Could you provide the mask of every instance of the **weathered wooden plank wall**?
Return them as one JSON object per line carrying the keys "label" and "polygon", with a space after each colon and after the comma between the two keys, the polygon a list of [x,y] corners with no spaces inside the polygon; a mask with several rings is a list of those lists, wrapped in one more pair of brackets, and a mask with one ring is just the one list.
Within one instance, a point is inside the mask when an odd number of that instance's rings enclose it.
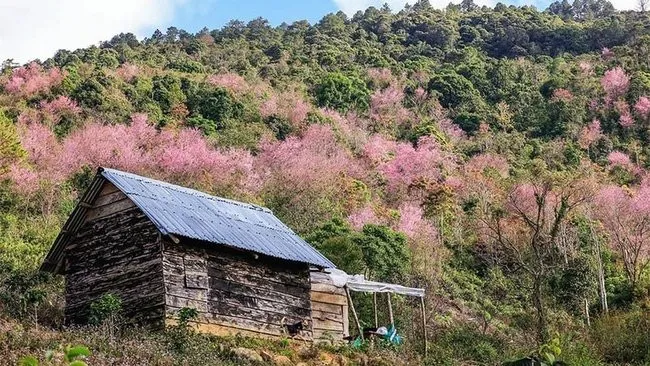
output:
{"label": "weathered wooden plank wall", "polygon": [[85,323],[88,319],[90,304],[106,293],[113,293],[122,299],[123,315],[136,324],[164,325],[164,295],[161,246],[158,230],[139,208],[113,185],[107,182],[86,215],[86,221],[66,248],[66,300],[65,319],[66,323]]}
{"label": "weathered wooden plank wall", "polygon": [[313,327],[313,336],[315,341],[319,341],[326,342],[330,341],[338,342],[343,340],[343,338],[349,335],[348,302],[344,289],[334,286],[331,280],[327,274],[320,272],[311,272],[311,291],[310,296],[311,300]]}
{"label": "weathered wooden plank wall", "polygon": [[263,336],[286,336],[286,329],[283,324],[303,323],[303,330],[299,336],[305,339],[312,339],[309,272],[307,264],[295,264],[280,260],[271,260],[264,258],[254,259],[253,254],[233,250],[226,247],[212,244],[205,245],[199,242],[187,240],[178,244],[165,240],[163,260],[166,296],[167,315],[172,318],[175,312],[184,307],[191,307],[199,310],[199,330],[221,335],[241,333],[246,335]]}

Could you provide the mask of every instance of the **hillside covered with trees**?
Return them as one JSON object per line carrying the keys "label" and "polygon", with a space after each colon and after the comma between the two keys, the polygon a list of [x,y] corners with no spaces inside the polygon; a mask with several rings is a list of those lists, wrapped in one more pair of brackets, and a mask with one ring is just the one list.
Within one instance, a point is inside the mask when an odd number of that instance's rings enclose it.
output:
{"label": "hillside covered with trees", "polygon": [[[561,359],[572,365],[650,363],[650,179],[650,18],[645,11],[617,12],[607,0],[557,1],[543,11],[527,6],[478,7],[470,0],[438,10],[424,0],[397,12],[372,7],[349,18],[344,13],[330,14],[313,25],[304,21],[272,27],[262,18],[246,23],[232,21],[221,29],[189,33],[173,27],[139,41],[133,34],[120,34],[96,47],[58,52],[49,59],[20,66],[6,60],[0,75],[0,264],[1,353],[7,361],[51,345],[44,341],[19,341],[17,334],[33,327],[60,329],[63,280],[36,271],[45,254],[98,166],[121,169],[267,207],[346,272],[426,288],[430,349],[428,360],[420,359],[418,303],[398,298],[397,327],[411,342],[393,353],[412,364],[493,364],[530,355]],[[163,352],[139,362],[187,362],[187,354]],[[358,296],[360,316],[366,324],[372,323],[372,298]],[[97,364],[122,361],[119,352],[95,360]],[[123,349],[139,349],[127,340]]]}

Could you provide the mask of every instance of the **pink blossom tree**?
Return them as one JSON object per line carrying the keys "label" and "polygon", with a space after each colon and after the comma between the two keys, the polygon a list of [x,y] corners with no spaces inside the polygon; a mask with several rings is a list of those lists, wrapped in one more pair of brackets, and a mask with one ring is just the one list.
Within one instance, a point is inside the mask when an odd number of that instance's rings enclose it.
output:
{"label": "pink blossom tree", "polygon": [[342,213],[347,212],[349,206],[362,199],[364,186],[359,184],[356,178],[360,178],[361,172],[350,152],[341,145],[330,127],[322,125],[312,125],[305,130],[302,136],[291,136],[283,141],[264,140],[260,146],[260,151],[255,162],[256,170],[260,178],[264,181],[263,194],[282,204],[272,205],[289,222],[300,230],[312,227],[337,212]]}
{"label": "pink blossom tree", "polygon": [[[136,173],[147,174],[179,183],[207,189],[226,195],[243,195],[256,193],[247,191],[256,189],[257,179],[253,171],[253,158],[248,151],[237,149],[223,150],[215,149],[197,130],[187,129],[178,131],[164,130],[159,132],[144,114],[134,114],[130,124],[109,125],[91,122],[74,131],[59,142],[49,127],[38,122],[32,123],[20,123],[19,128],[22,146],[27,152],[28,167],[14,168],[11,174],[12,180],[21,177],[30,177],[24,182],[47,182],[48,186],[56,187],[86,166],[94,167],[101,166],[116,168]],[[33,179],[35,173],[38,179]]]}
{"label": "pink blossom tree", "polygon": [[627,191],[617,186],[608,186],[601,189],[596,196],[594,201],[595,211],[610,239],[611,246],[619,255],[622,260],[631,288],[635,288],[650,262],[650,188],[646,187]]}
{"label": "pink blossom tree", "polygon": [[374,123],[375,130],[379,130],[394,127],[404,124],[412,117],[410,111],[403,106],[404,93],[401,89],[391,85],[384,89],[377,91],[371,95],[370,108],[370,116]]}
{"label": "pink blossom tree", "polygon": [[628,168],[632,166],[632,164],[629,156],[626,154],[622,152],[618,151],[614,151],[610,153],[609,153],[607,157],[609,164],[613,167],[620,166],[618,167]]}
{"label": "pink blossom tree", "polygon": [[611,102],[623,96],[628,90],[630,81],[629,77],[624,70],[620,67],[616,67],[608,71],[607,70],[601,80],[601,84],[606,94],[606,101]]}
{"label": "pink blossom tree", "polygon": [[9,78],[4,82],[4,89],[9,93],[20,96],[32,95],[36,93],[49,91],[50,88],[59,84],[63,79],[64,75],[58,68],[54,68],[47,70],[43,69],[39,64],[33,62],[26,66],[20,67],[14,70]]}
{"label": "pink blossom tree", "polygon": [[525,182],[515,185],[508,190],[497,189],[488,196],[479,198],[486,203],[480,204],[479,233],[488,246],[492,246],[496,261],[503,261],[531,280],[530,297],[536,312],[536,323],[539,341],[544,342],[548,335],[547,310],[544,291],[544,284],[553,268],[557,266],[559,261],[555,258],[559,242],[563,241],[563,228],[570,224],[571,215],[591,197],[591,185],[581,177],[559,180],[541,177],[532,182]]}
{"label": "pink blossom tree", "polygon": [[649,98],[645,96],[641,96],[637,101],[634,107],[634,109],[638,116],[642,118],[643,119],[647,119],[650,114],[650,98]]}
{"label": "pink blossom tree", "polygon": [[294,129],[299,130],[305,128],[304,123],[307,118],[308,114],[311,110],[311,105],[305,102],[303,98],[296,93],[290,92],[285,92],[272,95],[260,105],[260,114],[263,118],[267,118],[273,116],[281,118],[289,122]]}
{"label": "pink blossom tree", "polygon": [[378,217],[373,206],[371,205],[364,205],[363,207],[351,213],[348,217],[348,221],[353,229],[357,230],[361,230],[365,225],[369,224],[382,225],[386,224],[386,222]]}
{"label": "pink blossom tree", "polygon": [[126,62],[121,65],[116,70],[117,75],[123,80],[127,82],[131,82],[135,77],[139,75],[140,71],[138,66],[137,65]]}
{"label": "pink blossom tree", "polygon": [[557,101],[570,102],[574,97],[572,93],[568,90],[563,88],[559,88],[554,90],[551,98],[553,101]]}
{"label": "pink blossom tree", "polygon": [[402,197],[417,184],[423,183],[424,185],[443,182],[443,171],[455,169],[456,163],[453,156],[444,151],[436,141],[430,137],[421,137],[416,147],[409,143],[391,141],[380,136],[371,138],[364,150],[365,156],[377,169],[385,180],[388,193],[395,199]]}
{"label": "pink blossom tree", "polygon": [[41,109],[45,114],[47,119],[52,120],[55,124],[60,122],[64,117],[78,117],[81,112],[81,109],[75,101],[66,96],[60,96],[55,99],[51,101],[41,101],[40,104]]}
{"label": "pink blossom tree", "polygon": [[579,135],[578,140],[578,144],[584,149],[588,149],[592,144],[598,140],[603,136],[599,119],[593,119],[587,126],[583,127]]}
{"label": "pink blossom tree", "polygon": [[249,86],[245,79],[241,76],[237,74],[233,73],[224,73],[210,76],[207,80],[212,85],[225,88],[237,93],[243,92],[247,90]]}
{"label": "pink blossom tree", "polygon": [[396,80],[395,76],[392,73],[390,69],[386,68],[372,68],[367,71],[369,78],[376,87],[380,88],[384,88],[395,82]]}

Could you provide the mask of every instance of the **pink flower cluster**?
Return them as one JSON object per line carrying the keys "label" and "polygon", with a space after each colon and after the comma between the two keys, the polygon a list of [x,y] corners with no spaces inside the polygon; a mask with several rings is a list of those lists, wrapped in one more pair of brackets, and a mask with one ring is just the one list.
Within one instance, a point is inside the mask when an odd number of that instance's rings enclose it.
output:
{"label": "pink flower cluster", "polygon": [[133,80],[139,74],[139,70],[138,66],[127,62],[118,67],[116,71],[117,75],[123,80],[127,82],[129,82]]}
{"label": "pink flower cluster", "polygon": [[607,70],[601,80],[601,84],[606,94],[606,101],[611,102],[623,96],[627,91],[629,87],[630,79],[624,70],[620,67],[616,67],[608,71]]}
{"label": "pink flower cluster", "polygon": [[56,123],[58,123],[64,115],[77,116],[81,113],[81,109],[75,101],[66,96],[60,96],[55,99],[51,101],[41,101],[40,104],[41,109],[48,116]]}
{"label": "pink flower cluster", "polygon": [[391,85],[384,89],[374,92],[371,97],[370,106],[370,117],[375,123],[375,128],[380,129],[403,124],[409,120],[412,116],[410,111],[403,106],[402,102],[404,98],[404,93],[401,89]]}
{"label": "pink flower cluster", "polygon": [[366,205],[349,215],[347,219],[351,227],[356,230],[361,230],[364,225],[371,224],[380,225],[385,223],[376,215],[374,208],[370,205]]}
{"label": "pink flower cluster", "polygon": [[554,89],[551,100],[558,102],[559,101],[566,102],[570,102],[574,97],[572,93],[568,90],[563,88]]}
{"label": "pink flower cluster", "polygon": [[274,94],[260,105],[260,114],[263,118],[267,118],[271,116],[276,116],[285,119],[293,126],[298,129],[302,129],[309,112],[311,111],[311,105],[296,93],[287,92],[287,93]]}
{"label": "pink flower cluster", "polygon": [[21,96],[32,95],[36,93],[49,91],[50,88],[59,84],[63,80],[64,74],[57,68],[53,68],[45,71],[40,64],[33,62],[28,65],[18,68],[14,70],[8,80],[5,81],[4,86],[5,91],[12,94]]}
{"label": "pink flower cluster", "polygon": [[208,77],[207,81],[212,85],[228,89],[236,93],[245,91],[248,87],[248,84],[245,79],[241,76],[237,74],[233,73],[227,73],[223,74],[219,74]]}
{"label": "pink flower cluster", "polygon": [[593,71],[593,67],[592,64],[587,61],[580,61],[578,65],[582,73],[586,75],[591,75]]}
{"label": "pink flower cluster", "polygon": [[433,183],[442,181],[444,171],[455,169],[455,161],[449,154],[442,150],[438,143],[430,137],[421,137],[416,147],[409,143],[392,141],[377,135],[370,139],[364,150],[364,154],[371,164],[375,166],[385,179],[388,191],[394,194],[404,194],[412,184],[419,180]]}
{"label": "pink flower cluster", "polygon": [[359,168],[351,154],[338,143],[334,134],[329,126],[319,125],[313,125],[306,129],[302,136],[291,136],[283,141],[263,141],[260,146],[260,152],[257,157],[256,163],[260,176],[272,185],[281,186],[294,192],[311,191],[317,190],[324,191],[336,190],[341,178],[347,176],[359,176]]}
{"label": "pink flower cluster", "polygon": [[[192,185],[209,185],[219,189],[249,186],[245,180],[252,176],[253,159],[247,151],[235,149],[227,151],[220,151],[212,148],[198,130],[187,129],[176,132],[163,130],[159,131],[148,121],[145,115],[137,114],[132,117],[131,125],[107,125],[96,123],[90,123],[72,133],[59,142],[48,127],[40,123],[20,124],[21,143],[27,152],[33,173],[37,174],[40,180],[58,184],[85,166],[103,166],[152,175]],[[15,167],[13,177],[30,175]],[[19,185],[24,183],[14,180]]]}
{"label": "pink flower cluster", "polygon": [[649,98],[645,96],[641,96],[637,101],[634,107],[635,112],[636,111],[637,115],[644,119],[648,118],[649,115],[650,117],[650,98]]}
{"label": "pink flower cluster", "polygon": [[584,149],[588,148],[595,142],[602,137],[602,133],[600,121],[598,119],[594,119],[593,121],[586,126],[582,128],[578,140],[579,145]]}
{"label": "pink flower cluster", "polygon": [[607,159],[610,165],[614,167],[616,166],[627,167],[631,166],[631,161],[628,155],[622,152],[618,151],[614,151],[610,153],[609,153],[607,157]]}

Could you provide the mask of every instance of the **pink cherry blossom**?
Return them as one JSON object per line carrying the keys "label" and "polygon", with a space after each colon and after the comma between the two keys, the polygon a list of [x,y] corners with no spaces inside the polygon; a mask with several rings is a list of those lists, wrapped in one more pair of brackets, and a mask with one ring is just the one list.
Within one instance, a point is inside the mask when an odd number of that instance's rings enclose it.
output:
{"label": "pink cherry blossom", "polygon": [[625,128],[629,128],[633,126],[634,124],[634,120],[630,114],[622,114],[619,118],[619,123],[621,127]]}
{"label": "pink cherry blossom", "polygon": [[395,81],[395,78],[390,70],[386,68],[372,68],[367,71],[369,77],[375,84],[381,88],[385,87],[385,86],[389,85]]}
{"label": "pink cherry blossom", "polygon": [[137,65],[126,62],[119,67],[117,68],[116,72],[119,77],[123,80],[127,82],[129,82],[133,80],[139,73],[139,68]]}
{"label": "pink cherry blossom", "polygon": [[582,73],[586,75],[591,75],[593,71],[593,67],[592,64],[587,61],[580,61],[578,65]]}
{"label": "pink cherry blossom", "polygon": [[647,186],[636,189],[626,189],[616,186],[606,186],[600,190],[594,199],[594,210],[596,215],[600,220],[605,230],[609,235],[612,247],[619,255],[622,260],[626,275],[632,287],[638,282],[644,269],[650,261],[650,190]]}
{"label": "pink cherry blossom", "polygon": [[622,152],[618,151],[612,151],[614,152],[609,153],[607,157],[608,161],[611,166],[618,166],[627,167],[631,166],[631,162],[629,156],[626,154]]}
{"label": "pink cherry blossom", "polygon": [[645,96],[641,96],[637,101],[634,107],[634,109],[639,116],[643,118],[647,118],[650,114],[650,98],[649,98]]}
{"label": "pink cherry blossom", "polygon": [[245,79],[241,76],[237,74],[233,73],[227,73],[223,74],[213,75],[208,78],[208,82],[212,85],[225,88],[230,90],[234,92],[243,92],[248,88],[248,84]]}
{"label": "pink cherry blossom", "polygon": [[602,133],[600,121],[598,119],[594,119],[594,120],[582,129],[579,136],[578,141],[579,145],[584,149],[588,148],[595,142],[602,137]]}
{"label": "pink cherry blossom", "polygon": [[574,97],[572,93],[568,90],[563,88],[558,88],[553,91],[552,100],[558,102],[556,101],[570,102]]}
{"label": "pink cherry blossom", "polygon": [[471,158],[467,164],[465,165],[465,169],[470,172],[474,172],[483,173],[488,169],[492,169],[500,175],[504,177],[508,175],[509,169],[509,165],[506,159],[501,156],[488,153],[477,155]]}
{"label": "pink cherry blossom", "polygon": [[404,92],[400,89],[391,85],[384,89],[376,91],[371,97],[370,106],[370,117],[375,123],[375,129],[382,129],[397,126],[405,123],[412,117],[410,111],[405,108],[402,104],[404,97]]}
{"label": "pink cherry blossom", "polygon": [[41,101],[40,104],[41,109],[51,118],[54,123],[58,123],[64,115],[76,117],[81,113],[81,109],[75,101],[66,96],[60,96],[55,99],[51,101]]}
{"label": "pink cherry blossom", "polygon": [[28,65],[14,69],[10,77],[4,84],[4,89],[9,93],[21,96],[31,95],[36,93],[49,91],[50,88],[59,84],[63,79],[63,74],[58,68],[54,68],[47,70],[43,69],[39,64],[33,62]]}
{"label": "pink cherry blossom", "polygon": [[624,70],[620,67],[616,67],[608,71],[607,70],[601,80],[601,84],[606,93],[606,97],[608,101],[613,101],[622,96],[626,93],[629,87],[630,80],[629,77]]}
{"label": "pink cherry blossom", "polygon": [[373,207],[369,205],[367,205],[349,215],[347,219],[350,224],[350,226],[356,230],[361,230],[364,225],[371,224],[382,224],[382,222],[375,213]]}
{"label": "pink cherry blossom", "polygon": [[37,173],[25,167],[18,164],[11,165],[9,172],[3,177],[8,179],[14,183],[13,189],[18,193],[22,195],[29,196],[37,192],[39,188],[39,177]]}

